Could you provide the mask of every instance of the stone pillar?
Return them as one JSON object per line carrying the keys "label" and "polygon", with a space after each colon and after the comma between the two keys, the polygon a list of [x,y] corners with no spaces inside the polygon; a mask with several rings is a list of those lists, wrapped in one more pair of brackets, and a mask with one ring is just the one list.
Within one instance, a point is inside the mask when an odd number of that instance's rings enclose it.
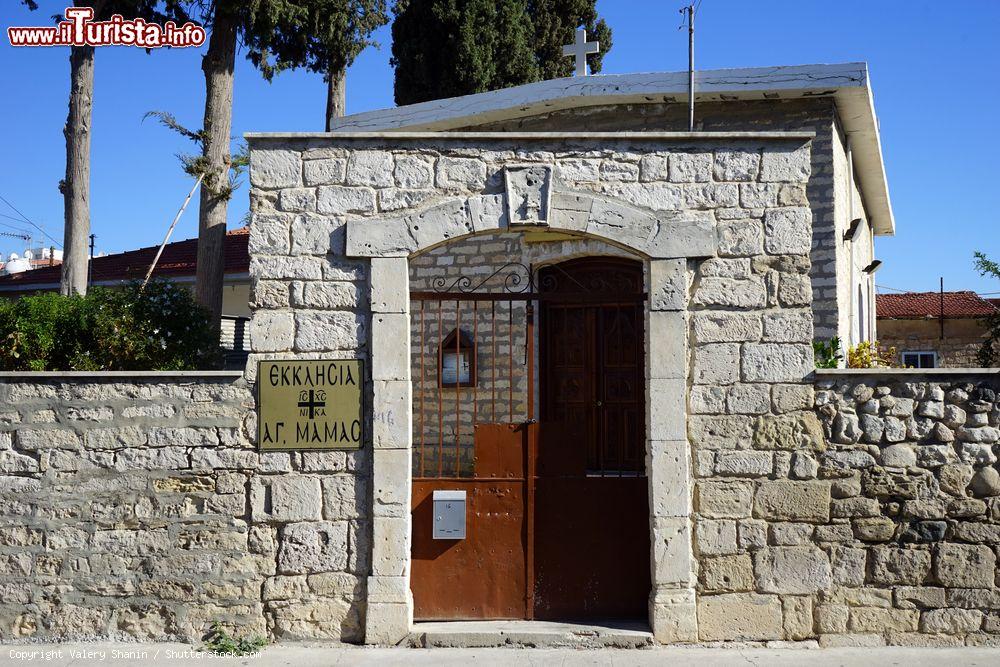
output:
{"label": "stone pillar", "polygon": [[649,302],[646,320],[647,434],[647,474],[649,485],[652,590],[649,601],[649,619],[655,638],[660,643],[697,642],[697,626],[691,529],[690,449],[687,437],[687,409],[688,326],[687,319],[688,283],[686,259],[654,259],[649,262],[648,286]]}
{"label": "stone pillar", "polygon": [[372,514],[373,520],[372,573],[368,580],[365,643],[395,645],[408,635],[413,618],[413,603],[409,585],[411,532],[410,524],[412,411],[411,400],[408,260],[404,258],[371,258],[370,295],[372,318],[370,343],[373,386],[373,481]]}

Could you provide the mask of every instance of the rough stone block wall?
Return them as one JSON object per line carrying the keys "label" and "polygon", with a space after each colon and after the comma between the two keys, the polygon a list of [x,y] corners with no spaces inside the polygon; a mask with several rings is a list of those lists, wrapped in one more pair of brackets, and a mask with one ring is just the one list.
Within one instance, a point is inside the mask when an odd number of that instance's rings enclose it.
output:
{"label": "rough stone block wall", "polygon": [[[821,646],[870,646],[890,644],[943,646],[1000,645],[1000,597],[996,565],[1000,536],[1000,475],[996,467],[1000,430],[997,375],[926,376],[895,371],[870,375],[858,374],[820,374],[814,386],[773,386],[770,408],[808,409],[793,420],[784,413],[744,419],[723,414],[721,401],[713,411],[721,413],[710,428],[721,441],[715,456],[699,455],[702,478],[698,483],[699,627],[701,640],[817,640]],[[758,394],[763,411],[767,394]]]}
{"label": "rough stone block wall", "polygon": [[254,397],[239,376],[43,377],[28,376],[0,378],[0,641],[116,637],[143,640],[200,640],[214,620],[240,634],[255,633],[275,639],[319,637],[359,641],[363,625],[362,591],[369,565],[367,452],[258,453],[254,446]]}
{"label": "rough stone block wall", "polygon": [[[835,215],[834,164],[834,127],[836,111],[832,98],[818,98],[810,100],[712,102],[699,104],[696,111],[696,131],[811,131],[817,133],[812,145],[807,187],[804,193],[797,198],[796,205],[809,206],[812,212],[811,276],[814,298],[815,337],[824,341],[838,334],[838,322],[850,308],[850,300],[838,300],[838,261],[837,248],[840,242]],[[689,127],[687,102],[679,99],[678,103],[657,103],[584,107],[465,128],[480,131],[686,131]],[[692,181],[705,180],[705,173],[692,172]],[[849,277],[841,275],[840,280],[849,282]]]}

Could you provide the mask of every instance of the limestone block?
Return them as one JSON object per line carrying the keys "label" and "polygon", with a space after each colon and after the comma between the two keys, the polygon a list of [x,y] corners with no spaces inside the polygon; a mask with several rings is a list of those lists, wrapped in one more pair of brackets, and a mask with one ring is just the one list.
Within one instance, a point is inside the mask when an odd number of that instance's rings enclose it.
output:
{"label": "limestone block", "polygon": [[864,585],[865,581],[867,562],[867,550],[846,546],[832,546],[830,552],[832,575],[834,583],[843,586],[860,587]]}
{"label": "limestone block", "polygon": [[395,518],[378,517],[373,520],[372,573],[377,576],[409,576],[410,548],[410,521],[409,516]]}
{"label": "limestone block", "polygon": [[799,147],[776,147],[770,146],[765,149],[761,159],[760,180],[766,182],[777,182],[802,183],[809,180],[811,173],[811,153],[809,144]]}
{"label": "limestone block", "polygon": [[252,256],[250,263],[250,275],[256,278],[270,280],[318,280],[322,278],[322,262],[319,258],[278,256],[273,257],[263,256]]}
{"label": "limestone block", "polygon": [[350,311],[323,311],[319,312],[303,311],[295,313],[295,350],[302,352],[348,350],[356,350],[364,346],[364,325],[360,316]]}
{"label": "limestone block", "polygon": [[408,579],[404,577],[376,576],[369,576],[367,580],[367,599],[369,603],[398,603],[405,604],[410,594]]}
{"label": "limestone block", "polygon": [[329,522],[317,521],[304,523],[294,523],[286,525],[281,532],[277,563],[278,571],[284,574],[304,574],[320,572],[342,571],[347,567],[348,555],[348,521]]}
{"label": "limestone block", "polygon": [[356,308],[359,303],[359,290],[356,284],[327,282],[315,283],[311,282],[303,284],[300,291],[293,292],[292,303],[297,307],[319,310],[350,310]]}
{"label": "limestone block", "polygon": [[470,158],[443,157],[438,159],[436,169],[436,182],[439,188],[462,188],[476,191],[481,190],[485,187],[487,171],[486,166],[482,161]]}
{"label": "limestone block", "polygon": [[661,379],[647,379],[649,399],[646,411],[647,437],[651,440],[661,441],[672,440],[679,440],[685,437],[687,432],[686,413],[686,382],[680,379]]}
{"label": "limestone block", "polygon": [[474,230],[468,209],[464,200],[455,198],[444,202],[431,208],[405,218],[410,234],[416,242],[416,248],[428,248],[434,245],[470,234]]}
{"label": "limestone block", "polygon": [[713,173],[715,181],[756,181],[761,159],[759,152],[734,149],[723,149],[715,151]]}
{"label": "limestone block", "polygon": [[897,608],[916,609],[928,609],[946,606],[946,596],[944,588],[921,587],[896,587],[894,591],[894,603]]}
{"label": "limestone block", "polygon": [[409,635],[412,618],[412,606],[408,604],[390,603],[370,603],[367,608],[365,616],[365,644],[375,645],[395,646]]}
{"label": "limestone block", "polygon": [[411,386],[407,380],[385,380],[375,379],[374,383],[373,446],[378,449],[409,449],[412,430]]}
{"label": "limestone block", "polygon": [[366,486],[366,479],[352,475],[341,475],[322,477],[323,517],[328,520],[340,521],[363,517],[368,514]]}
{"label": "limestone block", "polygon": [[346,174],[345,181],[349,185],[380,187],[389,187],[393,185],[394,162],[392,154],[383,151],[355,150],[350,152],[346,167]]}
{"label": "limestone block", "polygon": [[[648,379],[685,379],[687,370],[687,320],[684,311],[652,311],[647,313],[647,326],[648,354],[646,375]],[[681,391],[681,396],[686,392]]]}
{"label": "limestone block", "polygon": [[700,556],[736,554],[738,550],[737,543],[737,526],[734,520],[721,520],[699,519],[696,525],[696,539],[697,549]]}
{"label": "limestone block", "polygon": [[686,309],[688,299],[686,261],[682,259],[666,259],[649,261],[650,301],[650,311],[682,311]]}
{"label": "limestone block", "polygon": [[871,583],[879,585],[922,585],[930,571],[931,563],[930,552],[922,549],[904,548],[889,546],[878,546],[871,549],[869,553],[870,577]]}
{"label": "limestone block", "polygon": [[742,362],[742,377],[745,382],[793,382],[800,381],[814,370],[814,360],[811,345],[805,345],[765,343],[758,344],[748,343],[743,347]]}
{"label": "limestone block", "polygon": [[715,414],[724,413],[726,409],[726,388],[708,385],[697,385],[690,388],[689,401],[689,409],[692,414]]}
{"label": "limestone block", "polygon": [[700,416],[693,415],[688,418],[689,438],[696,449],[716,450],[723,449],[735,449],[742,443],[750,441],[753,436],[752,422],[750,416],[738,415]]}
{"label": "limestone block", "polygon": [[811,598],[795,596],[796,597],[782,597],[785,635],[787,639],[798,641],[809,638],[814,636],[813,625],[813,607]]}
{"label": "limestone block", "polygon": [[392,313],[374,313],[372,317],[372,340],[371,344],[372,370],[372,378],[376,380],[410,380],[410,350],[409,337],[410,333],[409,318],[406,314]]}
{"label": "limestone block", "polygon": [[670,585],[678,585],[689,586],[692,580],[691,538],[688,517],[658,517],[653,520],[652,543],[654,570],[654,582],[655,586]]}
{"label": "limestone block", "polygon": [[706,277],[697,284],[694,294],[693,303],[698,306],[713,307],[728,307],[750,309],[763,309],[766,303],[766,293],[763,282],[756,278],[749,280],[738,280],[726,278]]}
{"label": "limestone block", "polygon": [[817,477],[819,466],[814,455],[810,452],[797,451],[792,454],[792,460],[789,475],[792,479],[803,480],[813,479]]}
{"label": "limestone block", "polygon": [[765,519],[822,522],[828,522],[830,517],[830,483],[822,481],[795,481],[777,480],[761,483],[758,487],[754,497],[754,517]]}
{"label": "limestone block", "polygon": [[258,510],[269,519],[276,521],[300,521],[317,520],[322,518],[322,496],[320,480],[318,478],[299,476],[276,477],[261,489],[264,493],[264,498],[270,496],[270,510],[268,511],[268,502],[264,500],[255,506],[255,516]]}
{"label": "limestone block", "polygon": [[603,188],[608,195],[636,206],[654,211],[674,212],[686,209],[684,202],[684,192],[681,186],[673,184],[655,183],[623,183],[621,184],[608,184]]}
{"label": "limestone block", "polygon": [[[22,474],[39,472],[39,463],[35,458],[12,451],[8,450],[0,451],[0,473],[11,474]],[[182,457],[181,467],[186,466],[186,457]]]}
{"label": "limestone block", "polygon": [[814,391],[812,385],[802,384],[781,384],[772,386],[772,404],[775,412],[781,414],[801,410],[811,409],[814,402]]}
{"label": "limestone block", "polygon": [[317,190],[317,196],[316,209],[319,214],[340,215],[351,213],[369,214],[374,213],[376,205],[375,191],[365,187],[348,187],[334,185],[330,186],[320,186]]}
{"label": "limestone block", "polygon": [[698,215],[696,211],[686,211],[682,214],[668,213],[658,213],[653,229],[647,237],[634,239],[632,247],[654,258],[693,258],[714,257],[718,252],[719,244],[717,227],[713,219],[706,215]]}
{"label": "limestone block", "polygon": [[[599,172],[601,161],[597,159],[583,158],[584,159],[572,158],[560,160],[556,167],[556,176],[564,182],[574,183],[575,182],[595,182],[600,179]],[[666,180],[665,178],[649,179],[643,177],[643,180]],[[644,165],[646,159],[650,156],[644,159]]]}
{"label": "limestone block", "polygon": [[857,607],[850,610],[849,628],[852,632],[884,634],[888,631],[911,632],[918,630],[919,612],[912,610],[906,610],[864,607]]}
{"label": "limestone block", "polygon": [[752,562],[748,554],[705,558],[700,563],[699,578],[704,591],[713,593],[724,592],[743,592],[752,591],[754,584]]}
{"label": "limestone block", "polygon": [[737,207],[739,203],[739,188],[737,184],[731,183],[713,183],[711,184],[701,184],[685,185],[683,189],[685,206],[689,209],[701,210],[728,207]]}
{"label": "limestone block", "polygon": [[372,258],[370,262],[370,300],[372,312],[377,313],[409,313],[409,272],[408,261],[404,258]]}
{"label": "limestone block", "polygon": [[750,519],[740,521],[738,525],[738,541],[740,550],[747,550],[763,548],[767,545],[767,530],[768,524],[764,521]]}
{"label": "limestone block", "polygon": [[768,415],[758,417],[754,425],[753,444],[755,448],[769,450],[801,450],[806,449],[816,451],[821,450],[825,447],[822,426],[814,412],[800,412],[774,416]]}
{"label": "limestone block", "polygon": [[393,175],[397,186],[403,188],[426,188],[431,186],[433,181],[433,170],[430,162],[422,156],[401,155],[396,157]]}
{"label": "limestone block", "polygon": [[737,384],[729,387],[727,399],[727,412],[734,414],[761,414],[770,411],[770,389],[768,385]]}
{"label": "limestone block", "polygon": [[881,507],[878,501],[872,498],[856,497],[851,497],[847,498],[834,500],[831,505],[831,515],[835,518],[862,518],[877,517],[881,516]]}
{"label": "limestone block", "polygon": [[853,521],[853,527],[856,538],[862,541],[869,542],[886,542],[892,539],[896,531],[896,525],[892,520],[884,517],[873,517]]}
{"label": "limestone block", "polygon": [[719,256],[748,257],[763,254],[764,240],[764,228],[761,219],[748,219],[719,223]]}
{"label": "limestone block", "polygon": [[995,585],[996,557],[992,549],[984,545],[969,545],[950,543],[941,543],[937,548],[934,559],[934,570],[936,578],[943,586],[959,588],[991,588]]}
{"label": "limestone block", "polygon": [[975,465],[991,465],[997,462],[997,456],[993,449],[993,445],[968,442],[958,442],[959,453],[959,457],[962,462]]}
{"label": "limestone block", "polygon": [[[709,182],[712,178],[713,160],[712,154],[707,152],[678,152],[669,154],[669,181],[676,183]],[[664,180],[659,178],[648,180]]]}
{"label": "limestone block", "polygon": [[694,338],[697,343],[740,342],[760,340],[763,328],[761,315],[757,313],[734,312],[728,311],[707,311],[694,313],[692,319]]}
{"label": "limestone block", "polygon": [[417,248],[417,243],[411,234],[406,219],[394,219],[392,220],[352,220],[347,223],[346,230],[345,252],[347,257],[363,257],[404,258]]}
{"label": "limestone block", "polygon": [[833,585],[832,571],[829,559],[823,551],[815,547],[769,547],[758,551],[754,556],[754,566],[758,591],[786,594],[810,594],[829,589]]}
{"label": "limestone block", "polygon": [[689,486],[690,468],[689,445],[686,439],[675,441],[653,441],[649,443],[650,454],[647,464],[650,491],[649,506],[654,517],[688,517],[691,512],[691,496]]}
{"label": "limestone block", "polygon": [[959,635],[979,630],[983,619],[983,614],[980,610],[962,609],[936,609],[923,612],[920,619],[920,632]]}
{"label": "limestone block", "polygon": [[749,517],[751,511],[752,497],[752,483],[739,481],[728,481],[724,482],[703,480],[697,483],[697,510],[701,516],[712,518],[742,518]]}
{"label": "limestone block", "polygon": [[698,384],[730,384],[739,380],[740,345],[735,343],[718,343],[702,345],[696,348],[693,375],[693,383]]}
{"label": "limestone block", "polygon": [[300,153],[296,151],[280,149],[253,149],[250,155],[250,180],[253,188],[270,189],[290,188],[301,185],[302,163]]}
{"label": "limestone block", "polygon": [[304,162],[304,183],[308,186],[327,185],[338,184],[344,181],[346,169],[346,160],[342,158],[325,158],[327,159],[308,160]]}
{"label": "limestone block", "polygon": [[814,528],[813,524],[802,523],[776,522],[770,524],[769,528],[770,536],[770,544],[777,546],[801,546],[809,544],[813,540]]}
{"label": "limestone block", "polygon": [[689,642],[694,642],[698,641],[697,622],[697,611],[692,595],[689,600],[651,601],[650,606],[651,623],[654,639],[660,644],[671,644]]}
{"label": "limestone block", "polygon": [[410,482],[411,476],[412,454],[409,449],[376,449],[373,453],[373,475],[374,481],[373,499],[374,515],[384,517],[404,517],[409,511]]}
{"label": "limestone block", "polygon": [[763,319],[763,340],[769,342],[785,342],[794,343],[811,342],[813,337],[813,320],[812,313],[807,310],[780,310],[766,313]]}
{"label": "limestone block", "polygon": [[317,198],[315,189],[311,188],[293,188],[281,190],[279,194],[278,209],[287,212],[304,212],[315,211]]}
{"label": "limestone block", "polygon": [[291,253],[296,254],[309,254],[313,255],[342,254],[345,248],[346,234],[345,224],[343,218],[323,218],[316,216],[298,216],[291,225]]}
{"label": "limestone block", "polygon": [[[972,494],[978,498],[1000,496],[1000,474],[995,467],[984,467],[976,471],[971,477],[967,484],[967,488]],[[942,479],[942,487],[945,486]]]}
{"label": "limestone block", "polygon": [[277,255],[286,254],[289,250],[289,231],[292,218],[286,215],[256,212],[252,214],[248,242],[249,251],[254,254]]}
{"label": "limestone block", "polygon": [[634,182],[639,180],[639,165],[633,163],[604,160],[600,166],[600,177],[602,181]]}
{"label": "limestone block", "polygon": [[[503,195],[483,195],[469,198],[468,205],[472,228],[477,232],[507,228],[510,224],[509,216]],[[582,230],[586,226],[584,221],[578,229]],[[550,220],[550,224],[554,224],[555,220]]]}
{"label": "limestone block", "polygon": [[810,209],[805,207],[772,209],[765,212],[764,220],[765,234],[765,250],[770,254],[808,254],[811,248],[812,240],[812,219]]}
{"label": "limestone block", "polygon": [[[715,474],[721,476],[748,477],[758,477],[770,475],[773,469],[773,453],[748,450],[746,451],[720,451],[716,453]],[[749,509],[749,493],[747,499],[747,509]]]}
{"label": "limestone block", "polygon": [[778,299],[781,305],[788,307],[803,306],[808,306],[812,304],[813,298],[812,282],[808,275],[785,274],[780,274],[780,281],[778,289]]}
{"label": "limestone block", "polygon": [[733,593],[713,596],[701,596],[698,600],[698,624],[699,638],[703,641],[754,641],[775,640],[783,638],[782,608],[778,596],[760,595],[753,593]]}

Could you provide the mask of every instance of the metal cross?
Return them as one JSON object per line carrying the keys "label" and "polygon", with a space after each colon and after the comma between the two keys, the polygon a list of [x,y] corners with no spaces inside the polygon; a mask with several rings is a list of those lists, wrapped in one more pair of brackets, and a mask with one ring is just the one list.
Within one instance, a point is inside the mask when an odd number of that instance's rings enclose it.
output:
{"label": "metal cross", "polygon": [[588,72],[587,68],[586,55],[591,54],[598,53],[600,49],[599,41],[587,42],[586,31],[584,28],[578,28],[575,34],[575,43],[563,46],[563,53],[564,57],[575,57],[575,76],[587,76]]}

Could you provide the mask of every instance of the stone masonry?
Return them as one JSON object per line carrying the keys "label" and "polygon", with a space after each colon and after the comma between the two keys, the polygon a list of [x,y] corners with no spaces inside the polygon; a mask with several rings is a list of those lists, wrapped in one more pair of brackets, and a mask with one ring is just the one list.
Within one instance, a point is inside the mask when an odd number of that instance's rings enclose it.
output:
{"label": "stone masonry", "polygon": [[0,641],[115,637],[147,641],[173,639],[198,642],[216,620],[236,634],[258,634],[275,639],[320,638],[359,642],[363,635],[363,591],[370,557],[367,488],[369,452],[258,453],[253,443],[255,424],[252,393],[238,374],[205,374],[63,377],[22,373],[0,379]]}

